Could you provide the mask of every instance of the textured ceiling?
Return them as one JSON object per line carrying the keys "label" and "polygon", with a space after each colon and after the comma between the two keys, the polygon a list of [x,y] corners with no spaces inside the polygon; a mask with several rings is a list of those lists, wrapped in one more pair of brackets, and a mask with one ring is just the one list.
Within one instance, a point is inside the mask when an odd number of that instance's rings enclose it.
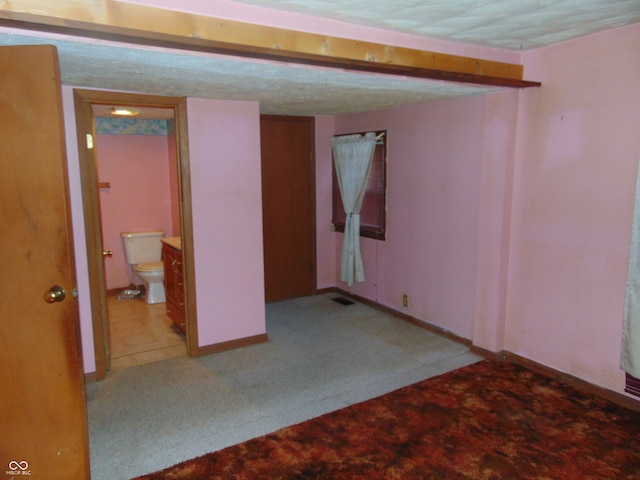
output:
{"label": "textured ceiling", "polygon": [[[0,29],[0,45],[40,43],[54,43],[59,51],[63,84],[67,85],[165,95],[259,101],[262,113],[303,115],[336,114],[367,111],[460,96],[479,95],[496,88],[341,71],[235,59],[187,52],[168,53],[158,49],[120,45],[59,36],[35,37],[27,31]],[[434,38],[508,49],[531,49],[599,31],[640,21],[640,0],[303,0],[244,0],[240,2]],[[183,0],[182,7],[194,0]]]}
{"label": "textured ceiling", "polygon": [[612,28],[640,22],[640,0],[389,0],[385,1],[359,0],[237,0],[238,2],[305,14],[433,38],[514,50],[531,49]]}
{"label": "textured ceiling", "polygon": [[122,47],[110,44],[52,38],[46,40],[20,35],[2,35],[0,30],[0,45],[40,43],[51,43],[58,46],[62,81],[66,85],[164,95],[237,100],[260,100],[260,112],[269,114],[328,115],[367,111],[454,97],[482,94],[497,89],[455,83],[424,81],[399,77],[362,74],[322,68],[311,68],[262,62],[254,62],[181,52],[169,54],[151,49]]}

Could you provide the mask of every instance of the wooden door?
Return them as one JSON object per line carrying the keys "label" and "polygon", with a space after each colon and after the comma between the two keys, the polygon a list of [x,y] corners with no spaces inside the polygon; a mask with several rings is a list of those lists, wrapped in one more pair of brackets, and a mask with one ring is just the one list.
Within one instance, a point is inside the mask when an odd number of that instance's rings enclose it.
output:
{"label": "wooden door", "polygon": [[262,187],[265,283],[265,301],[273,301],[309,295],[315,293],[315,181],[313,156],[314,120],[309,117],[261,116]]}
{"label": "wooden door", "polygon": [[[75,278],[68,198],[67,173],[58,61],[56,49],[50,46],[0,47],[0,206],[0,242],[2,273],[0,281],[0,459],[0,472],[8,478],[59,479],[86,479],[90,477],[87,424],[82,361],[79,340],[79,317],[74,296]],[[54,284],[66,291],[64,300],[52,294]]]}

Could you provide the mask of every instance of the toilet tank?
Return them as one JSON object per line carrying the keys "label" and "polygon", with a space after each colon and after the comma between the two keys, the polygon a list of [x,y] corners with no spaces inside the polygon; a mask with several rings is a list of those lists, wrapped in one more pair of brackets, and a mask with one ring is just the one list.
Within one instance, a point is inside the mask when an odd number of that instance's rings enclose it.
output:
{"label": "toilet tank", "polygon": [[164,235],[164,231],[160,230],[153,231],[133,232],[121,232],[121,236],[123,240],[125,255],[126,260],[128,264],[138,264],[161,261],[162,247],[161,239]]}

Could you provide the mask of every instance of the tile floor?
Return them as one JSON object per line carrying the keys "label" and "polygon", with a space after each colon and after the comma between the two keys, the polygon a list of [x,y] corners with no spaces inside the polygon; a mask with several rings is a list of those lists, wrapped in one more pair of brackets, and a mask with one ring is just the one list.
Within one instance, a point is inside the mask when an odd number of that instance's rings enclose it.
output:
{"label": "tile floor", "polygon": [[119,300],[114,296],[110,296],[107,301],[109,314],[111,355],[111,370],[139,365],[184,355],[186,355],[186,346],[184,341],[171,327],[172,322],[165,313],[166,303],[148,305],[140,298],[125,300]]}

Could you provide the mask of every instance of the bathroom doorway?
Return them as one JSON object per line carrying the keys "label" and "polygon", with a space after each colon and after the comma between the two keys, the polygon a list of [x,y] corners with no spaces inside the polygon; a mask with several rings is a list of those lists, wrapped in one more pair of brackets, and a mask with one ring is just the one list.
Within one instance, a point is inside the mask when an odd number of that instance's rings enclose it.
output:
{"label": "bathroom doorway", "polygon": [[[111,367],[113,352],[108,305],[117,307],[119,316],[123,310],[124,295],[119,305],[114,304],[116,291],[123,290],[121,285],[135,279],[124,262],[121,239],[113,232],[114,225],[104,228],[103,212],[113,218],[114,210],[101,212],[101,197],[109,197],[114,179],[104,178],[98,161],[97,146],[102,133],[118,127],[123,122],[109,122],[107,112],[113,107],[130,107],[154,122],[144,122],[144,128],[175,128],[167,142],[169,154],[160,152],[167,162],[165,175],[174,192],[167,192],[167,203],[178,203],[172,214],[167,214],[165,225],[161,225],[167,236],[177,235],[182,246],[185,290],[185,341],[181,349],[189,355],[197,353],[197,327],[194,308],[195,302],[191,215],[189,170],[186,131],[186,101],[182,98],[166,97],[83,90],[74,90],[86,237],[96,368],[96,380],[104,379]],[[139,326],[151,319],[164,316],[164,304],[147,305],[139,298],[133,303],[127,299],[126,314],[148,316],[147,320],[140,318]],[[149,179],[161,174],[157,171],[149,170]],[[141,225],[140,230],[155,229],[147,225]],[[173,341],[174,350],[180,347]],[[132,121],[132,128],[140,128]],[[114,260],[119,263],[109,265]]]}

